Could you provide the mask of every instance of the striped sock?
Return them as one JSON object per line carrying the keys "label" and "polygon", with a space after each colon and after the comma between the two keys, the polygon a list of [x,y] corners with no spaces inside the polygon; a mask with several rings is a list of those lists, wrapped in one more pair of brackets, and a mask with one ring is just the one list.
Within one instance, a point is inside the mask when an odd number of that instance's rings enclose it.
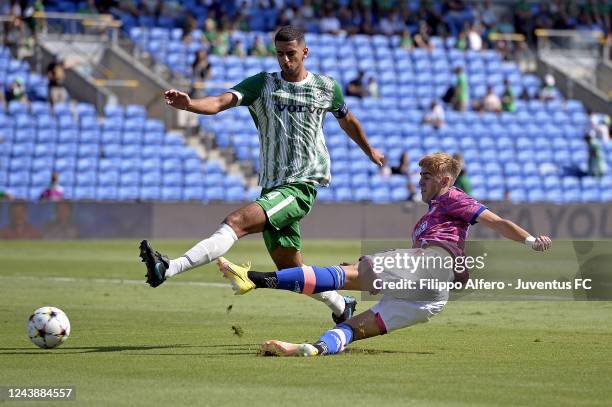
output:
{"label": "striped sock", "polygon": [[323,334],[320,338],[314,345],[319,352],[319,355],[326,355],[335,354],[343,351],[353,338],[353,332],[351,326],[345,323],[342,323],[337,325],[332,329]]}
{"label": "striped sock", "polygon": [[340,266],[319,267],[317,266],[301,266],[281,270],[275,273],[270,273],[251,271],[248,272],[248,277],[255,284],[257,288],[271,288],[287,290],[307,294],[313,294],[343,288],[345,283],[346,277],[344,269]]}

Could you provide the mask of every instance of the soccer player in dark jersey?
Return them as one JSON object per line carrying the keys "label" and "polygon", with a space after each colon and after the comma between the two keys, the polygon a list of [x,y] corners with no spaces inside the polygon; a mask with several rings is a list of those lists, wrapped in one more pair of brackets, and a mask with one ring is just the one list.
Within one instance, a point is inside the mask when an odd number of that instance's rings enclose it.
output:
{"label": "soccer player in dark jersey", "polygon": [[[534,237],[515,223],[500,217],[483,205],[453,185],[461,167],[459,162],[446,153],[436,153],[424,157],[420,160],[421,174],[420,184],[422,200],[429,204],[429,211],[415,224],[412,235],[412,249],[398,249],[361,257],[358,263],[327,267],[306,266],[291,268],[269,273],[252,271],[244,267],[237,266],[222,258],[218,259],[218,265],[225,276],[230,279],[236,294],[244,294],[255,288],[274,288],[300,292],[308,294],[335,289],[360,290],[383,294],[382,300],[368,310],[338,325],[326,332],[314,344],[306,343],[298,344],[274,340],[265,341],[261,346],[262,353],[285,356],[311,356],[339,353],[353,341],[380,335],[419,323],[426,322],[442,310],[449,297],[449,283],[463,284],[468,278],[467,272],[457,272],[455,267],[446,267],[447,260],[454,260],[465,255],[464,246],[470,226],[477,222],[500,233],[503,237],[524,244],[529,248],[538,251],[550,249],[552,242],[548,236]],[[428,281],[428,286],[420,286],[420,281]],[[409,257],[416,262],[401,261]],[[431,282],[444,283],[436,285]]]}

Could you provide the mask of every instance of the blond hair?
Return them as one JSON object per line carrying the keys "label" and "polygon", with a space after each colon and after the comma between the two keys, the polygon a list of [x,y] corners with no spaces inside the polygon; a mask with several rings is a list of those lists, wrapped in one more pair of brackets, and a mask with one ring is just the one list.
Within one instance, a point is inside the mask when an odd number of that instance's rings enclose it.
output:
{"label": "blond hair", "polygon": [[457,178],[461,170],[462,164],[450,155],[442,152],[438,152],[424,156],[419,162],[418,165],[425,170],[435,176],[449,176],[453,178],[453,180]]}

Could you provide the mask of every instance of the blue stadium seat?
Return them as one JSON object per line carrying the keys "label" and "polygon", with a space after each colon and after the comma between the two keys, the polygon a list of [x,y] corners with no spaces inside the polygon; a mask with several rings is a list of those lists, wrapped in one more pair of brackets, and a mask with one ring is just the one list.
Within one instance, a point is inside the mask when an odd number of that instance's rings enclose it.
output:
{"label": "blue stadium seat", "polygon": [[371,198],[373,202],[380,203],[386,203],[391,201],[391,194],[389,188],[385,187],[378,187],[380,188],[376,188],[371,191]]}
{"label": "blue stadium seat", "polygon": [[203,200],[204,196],[204,188],[201,186],[187,186],[189,187],[185,187],[182,191],[182,199],[187,200]]}
{"label": "blue stadium seat", "polygon": [[32,160],[31,169],[33,171],[48,170],[52,168],[53,168],[54,160],[52,155],[42,155],[44,156],[37,157]]}
{"label": "blue stadium seat", "polygon": [[120,186],[124,187],[131,186],[136,186],[140,185],[140,173],[137,171],[133,170],[129,171],[123,169],[120,173]]}
{"label": "blue stadium seat", "polygon": [[162,175],[161,171],[157,170],[158,171],[151,171],[141,172],[140,176],[142,186],[151,187],[157,187],[161,186],[162,180]]}
{"label": "blue stadium seat", "polygon": [[98,185],[105,186],[114,186],[119,185],[120,175],[121,174],[117,171],[100,171],[98,174]]}
{"label": "blue stadium seat", "polygon": [[167,201],[178,201],[182,199],[182,188],[178,187],[169,187],[165,186],[162,188],[161,195],[161,199]]}
{"label": "blue stadium seat", "polygon": [[183,184],[183,173],[181,172],[165,172],[162,179],[162,183],[164,187],[168,186],[169,187],[173,187],[182,186]]}
{"label": "blue stadium seat", "polygon": [[89,171],[96,171],[98,162],[97,159],[91,158],[81,158],[77,160],[77,162],[76,169],[78,173]]}
{"label": "blue stadium seat", "polygon": [[145,130],[142,140],[144,144],[149,145],[159,145],[163,144],[165,136],[165,134],[161,131],[152,130],[151,132]]}
{"label": "blue stadium seat", "polygon": [[64,143],[62,144],[58,144],[57,146],[56,153],[56,157],[61,158],[72,157],[76,157],[77,153],[77,144],[75,143]]}
{"label": "blue stadium seat", "polygon": [[52,172],[50,168],[46,168],[32,173],[30,173],[30,179],[29,181],[30,185],[39,188],[46,187],[50,183]]}
{"label": "blue stadium seat", "polygon": [[138,187],[119,187],[117,193],[117,198],[120,200],[135,200],[139,198],[139,191]]}
{"label": "blue stadium seat", "polygon": [[207,201],[220,201],[224,199],[225,198],[224,189],[221,187],[216,186],[212,186],[212,187],[205,188],[205,196]]}
{"label": "blue stadium seat", "polygon": [[600,191],[596,189],[590,189],[588,190],[582,190],[580,200],[585,203],[590,202],[599,202],[600,198]]}
{"label": "blue stadium seat", "polygon": [[58,123],[58,128],[61,130],[76,130],[77,128],[77,123],[72,116],[59,116]]}
{"label": "blue stadium seat", "polygon": [[124,120],[120,117],[107,117],[104,121],[102,125],[102,130],[105,132],[115,131],[116,132],[120,132],[123,130],[123,126]]}
{"label": "blue stadium seat", "polygon": [[156,186],[154,187],[148,187],[142,186],[144,187],[141,187],[139,192],[140,199],[148,201],[149,200],[156,200],[160,199],[161,195],[161,193],[160,188]]}
{"label": "blue stadium seat", "polygon": [[118,189],[117,187],[113,185],[108,185],[110,186],[98,186],[96,189],[96,199],[101,200],[116,200],[118,197]]}
{"label": "blue stadium seat", "polygon": [[59,142],[57,143],[72,144],[76,144],[78,140],[78,132],[74,130],[70,129],[71,130],[60,130],[57,141]]}
{"label": "blue stadium seat", "polygon": [[95,186],[97,182],[97,172],[94,170],[89,170],[85,171],[79,171],[78,173],[77,182],[77,186],[80,187]]}
{"label": "blue stadium seat", "polygon": [[[335,198],[334,193],[334,191],[330,188],[318,188],[317,191],[317,201],[322,202],[333,202]],[[253,195],[249,195],[249,191],[247,191],[247,197],[249,198],[253,198]],[[248,200],[252,200],[254,199],[250,199]]]}
{"label": "blue stadium seat", "polygon": [[81,120],[85,117],[91,117],[95,118],[97,116],[97,112],[95,107],[93,104],[85,103],[78,103],[76,106],[75,111],[77,115]]}
{"label": "blue stadium seat", "polygon": [[58,123],[55,117],[54,117],[49,114],[40,114],[34,117],[36,117],[36,124],[38,129],[53,129],[57,128],[58,124]]}
{"label": "blue stadium seat", "polygon": [[40,143],[34,145],[34,157],[38,158],[47,157],[51,158],[55,155],[56,145],[55,143],[42,143],[38,142]]}
{"label": "blue stadium seat", "polygon": [[228,188],[225,191],[225,200],[232,202],[237,202],[244,201],[246,196],[244,188],[240,186],[236,186]]}
{"label": "blue stadium seat", "polygon": [[143,123],[143,119],[141,118],[129,118],[123,122],[123,128],[124,132],[140,132],[143,130],[145,123]]}
{"label": "blue stadium seat", "polygon": [[13,144],[11,151],[11,155],[14,157],[26,156],[30,155],[34,148],[35,143],[31,142],[19,142],[21,143],[17,143]]}
{"label": "blue stadium seat", "polygon": [[370,188],[366,187],[359,187],[354,191],[353,200],[360,201],[371,201],[372,199],[372,192]]}
{"label": "blue stadium seat", "polygon": [[[78,139],[80,143],[99,143],[101,139],[101,134],[99,131],[95,130],[91,130],[87,131],[80,131]],[[39,133],[40,135],[40,130]]]}
{"label": "blue stadium seat", "polygon": [[94,116],[85,116],[80,119],[80,127],[81,131],[95,131],[100,129],[100,126],[96,117]]}
{"label": "blue stadium seat", "polygon": [[99,144],[95,143],[83,143],[79,145],[78,146],[78,156],[81,157],[87,157],[98,158],[100,154],[100,148]]}
{"label": "blue stadium seat", "polygon": [[108,157],[106,158],[102,158],[100,159],[98,164],[98,168],[100,172],[116,170],[119,170],[120,164],[120,159],[116,157]]}
{"label": "blue stadium seat", "polygon": [[49,103],[45,102],[35,101],[31,103],[31,111],[32,115],[36,116],[41,115],[51,115],[52,113]]}
{"label": "blue stadium seat", "polygon": [[125,114],[125,111],[123,106],[119,105],[107,105],[104,109],[104,113],[107,119],[119,118],[123,118]]}
{"label": "blue stadium seat", "polygon": [[9,102],[8,107],[8,111],[11,115],[24,114],[28,114],[28,106],[25,104],[15,100]]}
{"label": "blue stadium seat", "polygon": [[126,106],[125,110],[125,114],[126,118],[131,119],[145,119],[147,115],[145,108],[141,105],[140,105],[131,104]]}
{"label": "blue stadium seat", "polygon": [[13,142],[17,144],[29,143],[33,143],[36,138],[36,133],[34,129],[28,128],[18,128],[13,134]]}

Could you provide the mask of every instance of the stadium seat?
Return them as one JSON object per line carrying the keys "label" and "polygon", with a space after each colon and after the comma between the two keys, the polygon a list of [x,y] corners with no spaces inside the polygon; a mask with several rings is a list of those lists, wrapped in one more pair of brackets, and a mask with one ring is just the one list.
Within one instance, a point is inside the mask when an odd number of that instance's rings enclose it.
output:
{"label": "stadium seat", "polygon": [[213,186],[205,189],[205,194],[207,202],[208,201],[220,201],[224,199],[225,198],[224,189],[220,187]]}

